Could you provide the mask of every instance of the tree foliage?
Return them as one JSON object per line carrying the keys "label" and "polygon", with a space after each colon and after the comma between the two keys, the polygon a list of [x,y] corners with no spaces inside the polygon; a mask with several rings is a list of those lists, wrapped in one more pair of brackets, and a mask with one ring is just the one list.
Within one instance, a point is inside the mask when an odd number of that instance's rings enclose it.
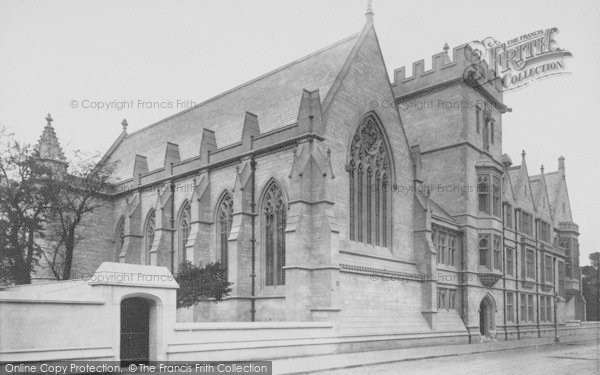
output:
{"label": "tree foliage", "polygon": [[84,218],[106,202],[103,198],[114,169],[113,165],[98,162],[98,157],[76,151],[69,163],[56,162],[40,159],[38,150],[31,146],[17,141],[4,129],[0,129],[0,282],[23,284],[29,283],[41,260],[45,261],[44,266],[48,267],[56,279],[70,279],[74,254],[77,243],[82,237],[81,226]]}
{"label": "tree foliage", "polygon": [[31,282],[31,276],[41,257],[42,249],[40,242],[44,236],[43,230],[45,223],[48,206],[47,192],[44,188],[44,180],[39,176],[44,176],[48,171],[46,167],[38,162],[37,152],[30,145],[24,145],[16,141],[2,128],[0,134],[0,209],[0,281],[22,284]]}
{"label": "tree foliage", "polygon": [[226,280],[225,271],[219,262],[202,265],[195,265],[188,261],[186,261],[180,264],[178,273],[176,277],[179,287],[177,294],[177,307],[190,307],[204,300],[212,300],[221,301],[224,297],[228,296],[231,291],[231,283]]}

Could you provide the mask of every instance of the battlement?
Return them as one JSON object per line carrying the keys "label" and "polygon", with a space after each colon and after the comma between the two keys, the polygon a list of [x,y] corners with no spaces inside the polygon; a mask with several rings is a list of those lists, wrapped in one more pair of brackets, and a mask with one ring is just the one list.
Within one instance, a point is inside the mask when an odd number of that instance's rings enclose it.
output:
{"label": "battlement", "polygon": [[496,78],[495,72],[489,68],[486,61],[475,63],[475,59],[469,59],[467,56],[469,52],[468,44],[463,44],[453,48],[452,53],[452,58],[451,60],[446,47],[443,52],[441,52],[432,56],[432,66],[430,70],[424,71],[425,65],[424,59],[416,61],[412,64],[412,75],[406,78],[406,67],[401,67],[394,70],[394,79],[392,84],[396,98],[416,92],[420,90],[430,88],[453,81],[464,82],[473,87],[479,87],[484,88],[493,96],[500,101],[502,100],[501,92],[502,88],[500,80]]}

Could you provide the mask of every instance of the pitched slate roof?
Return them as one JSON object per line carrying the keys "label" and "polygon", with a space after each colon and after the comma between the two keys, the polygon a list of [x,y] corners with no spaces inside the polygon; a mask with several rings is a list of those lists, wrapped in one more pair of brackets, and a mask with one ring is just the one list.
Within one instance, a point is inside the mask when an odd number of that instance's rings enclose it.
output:
{"label": "pitched slate roof", "polygon": [[521,166],[519,164],[518,166],[514,166],[510,167],[508,171],[513,188],[513,191],[517,192],[516,191],[520,177],[520,170]]}
{"label": "pitched slate roof", "polygon": [[303,88],[309,90],[319,90],[321,101],[325,98],[358,38],[357,34],[255,79],[206,101],[126,136],[108,156],[108,161],[119,161],[115,175],[117,181],[132,178],[135,154],[139,154],[147,157],[149,170],[162,167],[167,141],[178,144],[182,160],[198,155],[203,127],[215,131],[217,146],[220,148],[240,141],[245,111],[257,114],[261,133],[273,130],[296,122]]}
{"label": "pitched slate roof", "polygon": [[557,202],[555,202],[559,189],[561,180],[560,179],[560,174],[557,170],[556,172],[546,173],[545,176],[546,184],[548,193],[548,197],[551,205],[553,205]]}
{"label": "pitched slate roof", "polygon": [[428,198],[424,196],[423,192],[418,188],[415,195],[418,202],[423,209],[427,206],[427,200],[429,200],[429,207],[431,211],[432,215],[436,216],[436,218],[447,221],[447,222],[455,225],[459,225],[456,221],[440,204],[435,201],[430,197]]}
{"label": "pitched slate roof", "polygon": [[537,199],[538,200],[540,196],[543,185],[539,177],[538,178],[530,177],[529,180],[530,185],[532,192],[533,198],[536,204],[538,203]]}
{"label": "pitched slate roof", "polygon": [[430,207],[432,211],[432,214],[440,218],[457,225],[458,224],[456,221],[442,206],[432,199],[430,199]]}

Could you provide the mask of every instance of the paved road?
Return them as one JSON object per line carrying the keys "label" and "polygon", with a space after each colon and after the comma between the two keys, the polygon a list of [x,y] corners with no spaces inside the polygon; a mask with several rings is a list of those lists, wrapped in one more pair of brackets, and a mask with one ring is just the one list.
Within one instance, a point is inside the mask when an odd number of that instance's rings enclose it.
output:
{"label": "paved road", "polygon": [[491,374],[540,375],[556,374],[565,375],[583,375],[600,374],[600,346],[598,342],[589,341],[585,342],[563,343],[559,345],[548,345],[538,347],[455,356],[421,360],[408,361],[363,367],[349,368],[318,373],[333,375],[350,374],[389,374],[426,375],[439,374],[448,375],[452,374],[469,375]]}

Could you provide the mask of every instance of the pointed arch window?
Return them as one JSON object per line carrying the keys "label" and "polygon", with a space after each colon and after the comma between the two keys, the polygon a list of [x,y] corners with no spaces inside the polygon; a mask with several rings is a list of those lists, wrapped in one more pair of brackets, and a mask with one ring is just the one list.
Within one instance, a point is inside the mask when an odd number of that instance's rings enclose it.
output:
{"label": "pointed arch window", "polygon": [[390,172],[390,154],[382,131],[375,118],[371,116],[362,121],[352,138],[348,165],[349,181],[349,240],[386,247],[390,244],[391,230],[390,226],[391,220],[391,192],[389,188]]}
{"label": "pointed arch window", "polygon": [[145,242],[145,263],[149,265],[151,264],[150,255],[155,236],[155,212],[153,209],[147,216],[146,224],[144,232]]}
{"label": "pointed arch window", "polygon": [[119,221],[117,227],[115,235],[116,253],[116,261],[118,262],[120,254],[122,251],[124,243],[125,236],[124,223],[124,218],[122,217]]}
{"label": "pointed arch window", "polygon": [[179,263],[183,262],[187,260],[187,246],[188,238],[190,233],[191,225],[191,206],[187,201],[182,208],[180,212],[177,229],[178,247],[178,261]]}
{"label": "pointed arch window", "polygon": [[228,238],[231,231],[231,227],[233,218],[233,200],[230,194],[226,193],[222,198],[217,209],[217,236],[219,261],[225,271],[225,275],[227,275],[228,258]]}
{"label": "pointed arch window", "polygon": [[281,285],[285,285],[285,273],[283,268],[285,265],[285,231],[287,216],[287,208],[282,191],[278,184],[272,183],[268,188],[263,200],[263,215],[265,232],[264,236],[265,252],[265,285],[270,286]]}

